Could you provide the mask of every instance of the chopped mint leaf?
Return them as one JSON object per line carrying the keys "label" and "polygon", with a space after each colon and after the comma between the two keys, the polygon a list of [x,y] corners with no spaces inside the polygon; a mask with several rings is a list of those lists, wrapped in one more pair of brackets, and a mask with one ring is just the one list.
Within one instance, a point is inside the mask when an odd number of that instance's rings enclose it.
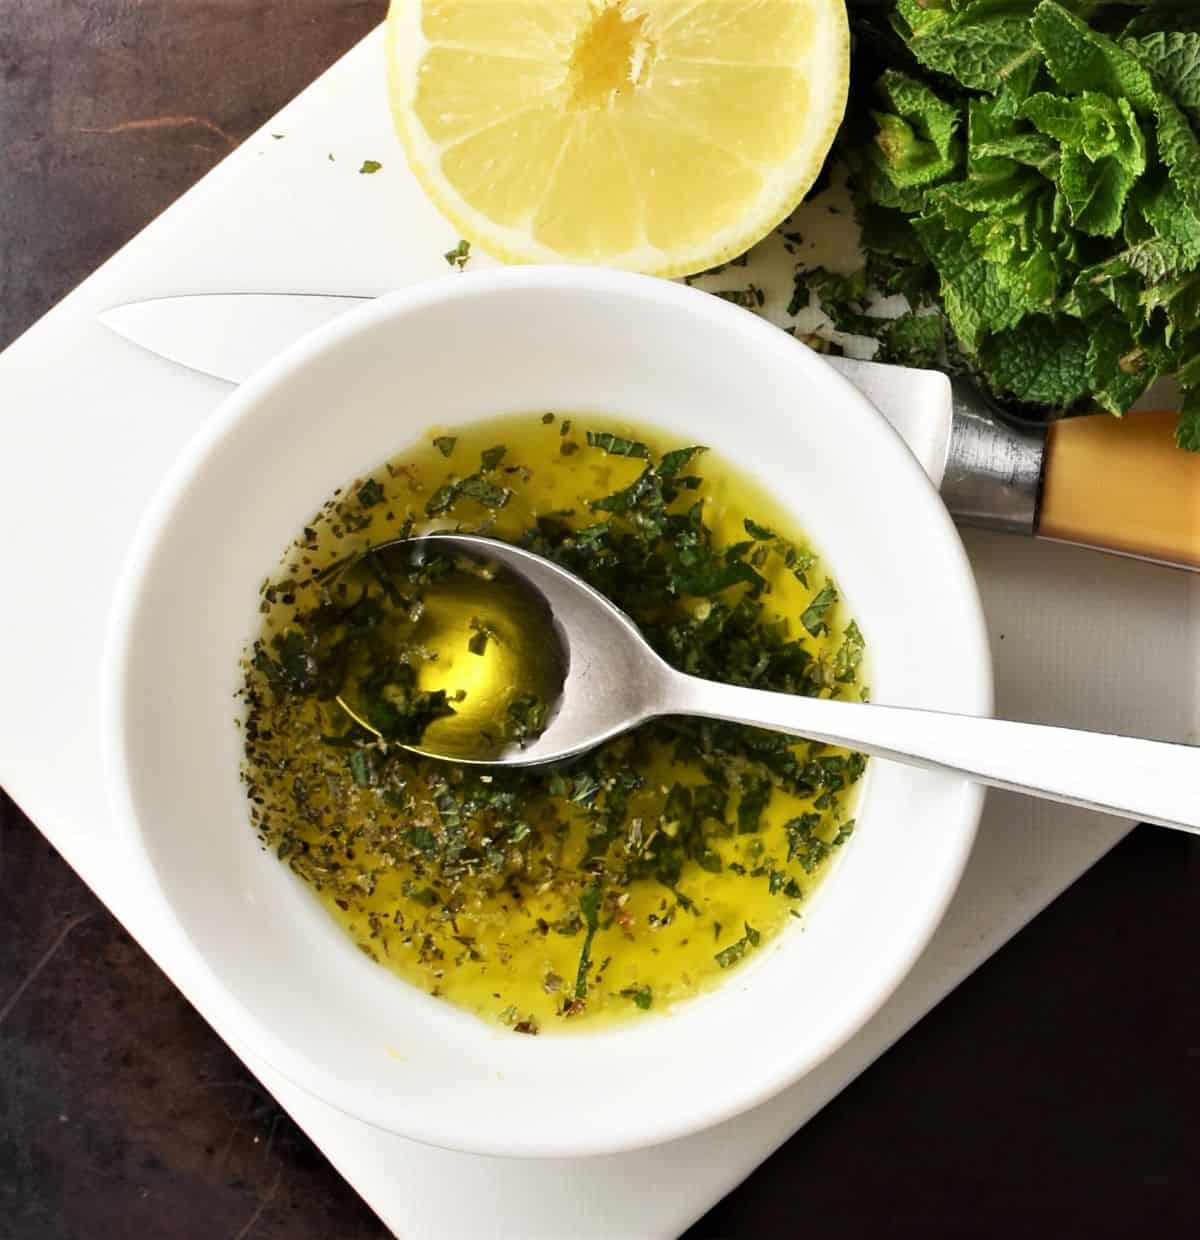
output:
{"label": "chopped mint leaf", "polygon": [[456,481],[439,486],[424,506],[428,516],[440,515],[451,510],[460,498],[467,498],[493,509],[503,508],[512,496],[508,488],[489,482],[481,472]]}
{"label": "chopped mint leaf", "polygon": [[760,829],[762,815],[772,795],[773,787],[769,778],[755,780],[746,780],[743,785],[741,797],[737,812],[739,834],[754,833]]}
{"label": "chopped mint leaf", "polygon": [[485,653],[489,640],[499,640],[493,628],[476,617],[472,617],[469,624],[472,634],[468,641],[468,651],[474,655],[481,656]]}
{"label": "chopped mint leaf", "polygon": [[522,694],[514,698],[507,707],[506,734],[511,740],[520,741],[534,739],[545,727],[547,711],[547,705],[531,694]]}
{"label": "chopped mint leaf", "polygon": [[349,755],[349,764],[354,784],[359,787],[368,787],[372,781],[372,767],[368,751],[361,749],[356,749]]}
{"label": "chopped mint leaf", "polygon": [[425,506],[426,514],[430,516],[439,515],[449,510],[455,500],[457,493],[456,485],[451,484],[443,484],[437,488]]}
{"label": "chopped mint leaf", "polygon": [[673,477],[689,466],[696,456],[708,450],[700,445],[686,448],[669,451],[663,455],[657,471],[661,477]]}
{"label": "chopped mint leaf", "polygon": [[762,935],[748,923],[744,923],[744,933],[743,937],[716,954],[714,958],[722,969],[728,968],[740,961],[749,949],[758,946]]}
{"label": "chopped mint leaf", "polygon": [[588,976],[591,966],[591,951],[595,935],[599,926],[599,910],[602,892],[599,882],[593,882],[584,889],[578,901],[586,930],[575,981],[574,995],[576,1002],[586,999],[588,983]]}
{"label": "chopped mint leaf", "polygon": [[721,299],[750,310],[756,310],[762,308],[765,303],[765,293],[761,288],[753,284],[749,284],[744,288],[740,288],[713,290],[713,294]]}
{"label": "chopped mint leaf", "polygon": [[458,485],[458,495],[473,499],[489,508],[501,508],[505,506],[512,494],[508,489],[491,483],[476,475],[463,479]]}
{"label": "chopped mint leaf", "polygon": [[620,996],[631,1000],[640,1010],[649,1010],[652,1005],[652,991],[650,987],[643,985],[639,986],[635,985],[624,988],[619,992]]}
{"label": "chopped mint leaf", "polygon": [[470,242],[464,239],[460,239],[457,244],[443,255],[447,264],[459,271],[463,271],[470,257],[471,247]]}
{"label": "chopped mint leaf", "polygon": [[841,643],[834,657],[834,678],[841,683],[849,683],[855,680],[865,653],[865,640],[856,622],[851,620],[847,626]]}
{"label": "chopped mint leaf", "polygon": [[362,507],[368,508],[382,503],[386,497],[384,489],[376,479],[369,479],[357,489],[356,495]]}
{"label": "chopped mint leaf", "polygon": [[[586,468],[562,506],[547,505],[531,471],[510,465],[493,438],[461,438],[448,458],[433,446],[434,430],[412,461],[400,457],[336,493],[305,528],[283,573],[259,587],[268,614],[245,665],[247,768],[252,818],[266,847],[331,900],[375,960],[413,958],[430,990],[454,1000],[455,971],[479,963],[490,973],[494,1006],[516,1030],[553,1011],[566,1019],[594,1006],[631,1017],[664,1004],[630,963],[629,935],[648,953],[672,950],[676,931],[729,967],[766,942],[767,931],[722,912],[725,930],[711,913],[721,887],[779,907],[761,921],[771,929],[807,895],[804,873],[836,845],[864,761],[828,746],[716,721],[672,718],[648,721],[640,738],[614,738],[563,769],[489,770],[431,759],[418,752],[425,727],[473,702],[489,709],[480,688],[507,638],[501,585],[460,597],[459,629],[442,631],[434,589],[456,585],[454,551],[413,556],[393,542],[362,548],[362,532],[387,505],[400,538],[417,529],[421,508],[456,512],[448,524],[500,533],[577,573],[632,617],[664,660],[685,673],[795,695],[854,695],[862,637],[846,617],[827,640],[813,643],[797,620],[815,588],[792,608],[790,587],[770,596],[762,585],[814,567],[810,554],[775,530],[731,512],[720,480],[701,482],[697,447],[632,456],[628,466],[599,452],[628,455],[637,438],[602,440],[588,449],[591,465],[610,460],[641,480],[613,511],[590,516],[586,504],[595,469]],[[514,659],[488,734],[522,740],[543,727],[557,690]],[[519,903],[531,913],[526,993],[511,988],[486,910]],[[788,834],[779,825],[793,803],[813,810],[816,829]],[[556,460],[559,435],[544,425],[519,441]],[[501,520],[475,505],[491,488],[513,495]],[[565,948],[571,968],[548,964],[536,941],[544,936],[555,958]],[[428,692],[426,674],[439,667],[447,690]]]}
{"label": "chopped mint leaf", "polygon": [[376,160],[366,158],[363,162],[359,170],[360,174],[373,174],[379,171],[382,167],[382,163]]}
{"label": "chopped mint leaf", "polygon": [[598,447],[610,455],[649,459],[650,454],[646,444],[615,435],[609,432],[598,432],[588,431],[585,436],[589,446]]}
{"label": "chopped mint leaf", "polygon": [[839,598],[833,582],[827,580],[824,586],[813,598],[801,617],[801,623],[814,638],[828,631],[827,614]]}

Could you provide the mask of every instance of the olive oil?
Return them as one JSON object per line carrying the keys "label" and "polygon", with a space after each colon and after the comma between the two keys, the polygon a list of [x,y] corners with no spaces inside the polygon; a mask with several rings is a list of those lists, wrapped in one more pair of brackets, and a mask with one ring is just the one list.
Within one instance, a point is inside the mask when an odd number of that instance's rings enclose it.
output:
{"label": "olive oil", "polygon": [[863,759],[831,748],[698,721],[662,721],[618,739],[561,771],[463,769],[406,752],[421,737],[469,741],[476,728],[530,724],[530,703],[551,701],[561,669],[546,661],[546,617],[529,614],[503,584],[462,565],[435,580],[377,548],[398,538],[452,527],[525,544],[562,560],[627,609],[664,656],[690,671],[783,690],[858,697],[863,643],[822,566],[783,512],[738,471],[698,449],[662,451],[659,435],[609,419],[534,415],[486,422],[429,439],[333,497],[303,533],[263,592],[261,636],[246,659],[246,778],[254,824],[264,842],[310,886],[365,953],[412,984],[522,1033],[572,1029],[664,1008],[711,985],[769,942],[798,912],[853,826],[850,814]]}

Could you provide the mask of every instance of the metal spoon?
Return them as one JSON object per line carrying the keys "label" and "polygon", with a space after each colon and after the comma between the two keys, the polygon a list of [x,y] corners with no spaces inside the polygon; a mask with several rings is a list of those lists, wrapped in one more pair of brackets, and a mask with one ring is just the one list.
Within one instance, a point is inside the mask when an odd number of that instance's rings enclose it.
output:
{"label": "metal spoon", "polygon": [[909,708],[795,696],[709,681],[675,671],[654,652],[628,617],[582,579],[547,559],[507,543],[474,535],[438,534],[425,541],[504,566],[541,597],[551,613],[567,670],[558,702],[552,705],[547,726],[536,739],[481,758],[432,754],[470,765],[534,766],[564,761],[657,716],[692,715],[749,725],[812,739],[912,765],[953,771],[981,783],[1138,820],[1200,833],[1200,747]]}

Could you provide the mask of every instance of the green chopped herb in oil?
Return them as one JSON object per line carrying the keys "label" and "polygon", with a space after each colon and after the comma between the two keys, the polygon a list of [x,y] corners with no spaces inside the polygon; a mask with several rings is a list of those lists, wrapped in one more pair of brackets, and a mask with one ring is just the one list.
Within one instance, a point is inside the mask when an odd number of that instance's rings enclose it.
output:
{"label": "green chopped herb in oil", "polygon": [[550,703],[541,691],[520,688],[521,635],[489,610],[487,580],[448,647],[425,648],[412,637],[428,623],[440,572],[436,557],[418,570],[365,548],[445,524],[518,543],[575,571],[629,614],[665,660],[694,675],[783,692],[854,699],[864,695],[866,644],[820,562],[780,509],[699,445],[664,448],[653,432],[597,418],[537,416],[443,433],[343,490],[310,522],[262,594],[263,626],[244,663],[245,775],[252,821],[264,844],[312,888],[370,956],[409,981],[517,1032],[532,1034],[657,1011],[712,984],[788,923],[853,827],[854,796],[866,762],[859,756],[775,734],[699,719],[662,719],[606,744],[563,770],[491,770],[434,762],[402,747],[465,716],[496,667],[513,687],[494,726],[515,739],[537,734]]}

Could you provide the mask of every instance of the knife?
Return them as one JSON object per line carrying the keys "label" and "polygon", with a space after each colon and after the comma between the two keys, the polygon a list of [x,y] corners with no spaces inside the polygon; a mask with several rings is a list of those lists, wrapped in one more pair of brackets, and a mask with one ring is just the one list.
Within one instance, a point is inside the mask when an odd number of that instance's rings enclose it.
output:
{"label": "knife", "polygon": [[[1010,419],[973,385],[937,372],[829,356],[825,360],[851,381],[900,433],[933,480],[953,517],[961,524],[1065,542],[1200,572],[1200,454],[1184,453],[1173,444],[1174,413],[1137,413],[1120,420],[1105,414],[1068,419],[1045,426]],[[187,295],[139,301],[111,307],[98,317],[108,328],[144,349],[183,366],[238,384],[301,336],[371,299],[340,295],[247,293]]]}

